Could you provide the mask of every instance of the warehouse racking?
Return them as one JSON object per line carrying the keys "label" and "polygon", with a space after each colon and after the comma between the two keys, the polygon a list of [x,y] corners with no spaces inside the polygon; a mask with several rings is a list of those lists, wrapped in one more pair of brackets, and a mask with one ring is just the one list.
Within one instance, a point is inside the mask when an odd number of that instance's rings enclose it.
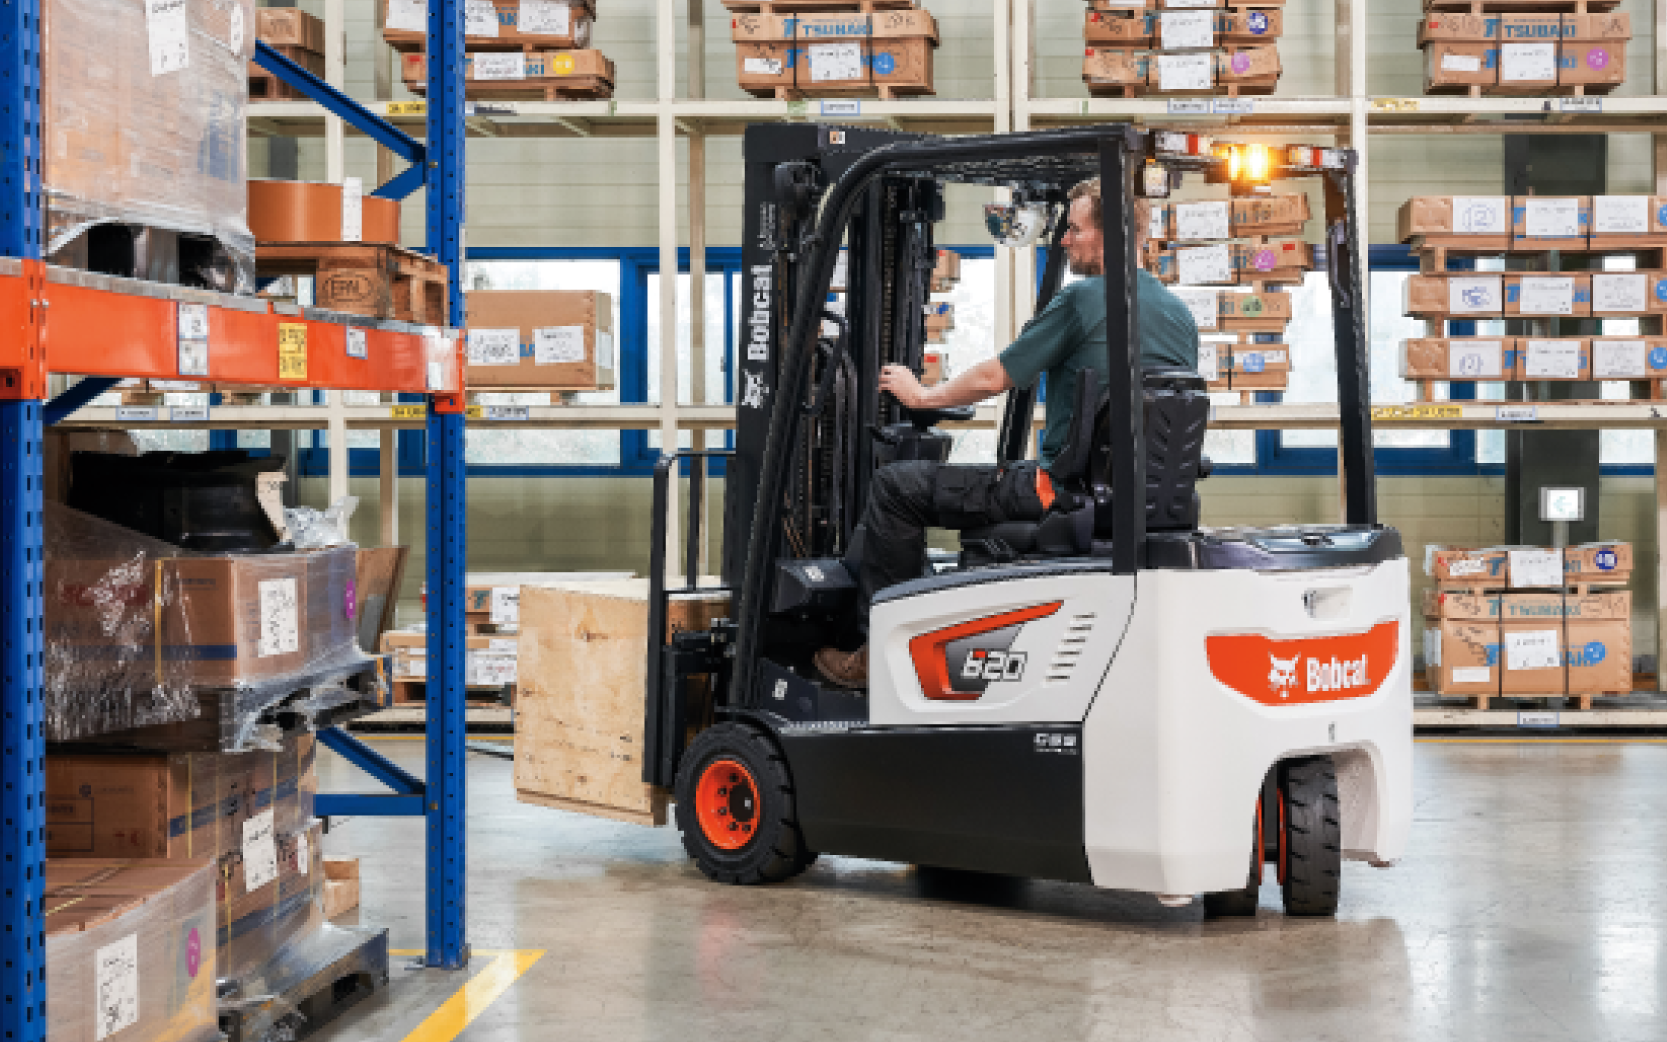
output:
{"label": "warehouse racking", "polygon": [[[427,825],[428,966],[458,969],[469,959],[463,920],[463,437],[462,351],[455,331],[386,321],[355,320],[208,292],[48,267],[42,259],[43,196],[40,183],[41,10],[38,0],[21,0],[0,14],[0,97],[0,328],[0,626],[0,898],[0,950],[5,978],[0,1034],[18,1042],[37,1042],[45,1036],[44,847],[42,692],[42,449],[45,427],[70,414],[121,376],[179,378],[181,369],[177,322],[182,305],[205,307],[209,332],[208,376],[220,382],[413,393],[426,396],[431,691],[425,780],[418,782],[341,732],[325,732],[322,740],[395,789],[387,796],[320,796],[318,813],[388,813],[423,816]],[[463,133],[460,84],[462,3],[437,0],[430,7],[430,107],[422,146],[304,74],[292,78],[262,48],[257,59],[411,161],[412,169],[380,189],[391,196],[426,187],[428,250],[450,269],[452,281],[451,327],[461,326],[460,293]],[[46,400],[50,372],[90,376],[57,398]],[[364,357],[348,353],[348,328],[364,330]]]}

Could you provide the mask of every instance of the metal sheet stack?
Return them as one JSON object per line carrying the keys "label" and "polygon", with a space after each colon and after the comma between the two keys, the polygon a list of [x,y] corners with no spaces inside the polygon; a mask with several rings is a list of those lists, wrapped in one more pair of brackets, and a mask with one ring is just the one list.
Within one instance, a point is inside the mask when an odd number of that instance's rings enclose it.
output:
{"label": "metal sheet stack", "polygon": [[1509,0],[1427,0],[1417,40],[1424,53],[1426,93],[1471,95],[1551,95],[1578,96],[1607,94],[1626,79],[1626,47],[1632,38],[1630,15],[1617,11],[1619,0],[1547,0],[1531,3]]}
{"label": "metal sheet stack", "polygon": [[[1667,373],[1667,340],[1662,331],[1667,312],[1667,197],[1641,196],[1444,196],[1411,198],[1400,208],[1399,235],[1420,257],[1420,274],[1408,279],[1405,290],[1405,314],[1425,321],[1427,336],[1403,342],[1400,375],[1417,383],[1419,400],[1432,400],[1438,382],[1628,381],[1635,397],[1660,398]],[[1624,335],[1571,335],[1562,330],[1564,320],[1620,319],[1637,328]],[[1507,333],[1498,335],[1450,335],[1448,323],[1505,320]],[[1527,260],[1526,271],[1474,271],[1477,262],[1503,268],[1505,260]],[[1631,270],[1608,270],[1611,258],[1631,262]],[[1574,271],[1555,270],[1570,261]]]}
{"label": "metal sheet stack", "polygon": [[1292,297],[1280,287],[1301,282],[1314,265],[1314,250],[1302,237],[1311,212],[1307,195],[1269,193],[1215,200],[1172,202],[1152,205],[1146,259],[1149,269],[1189,305],[1202,336],[1199,367],[1214,390],[1241,392],[1246,399],[1257,391],[1284,391],[1289,381],[1292,354],[1283,336],[1293,316]]}
{"label": "metal sheet stack", "polygon": [[[594,12],[591,0],[468,0],[465,11],[464,56],[465,97],[483,100],[543,100],[611,98],[615,81],[614,64],[599,51],[589,48]],[[420,95],[426,91],[427,73],[426,54],[427,6],[425,0],[384,0],[384,40],[400,54],[400,74],[407,89]]]}
{"label": "metal sheet stack", "polygon": [[1146,95],[1262,95],[1274,93],[1282,70],[1276,42],[1283,32],[1283,0],[1258,0],[1242,3],[1231,0],[1091,0],[1085,14],[1083,79],[1092,95],[1126,97]]}

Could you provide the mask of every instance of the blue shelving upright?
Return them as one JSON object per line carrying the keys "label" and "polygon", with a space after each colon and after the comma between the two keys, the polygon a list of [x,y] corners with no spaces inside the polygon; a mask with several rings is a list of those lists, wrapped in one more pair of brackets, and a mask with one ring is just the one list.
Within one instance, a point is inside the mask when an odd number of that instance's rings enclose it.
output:
{"label": "blue shelving upright", "polygon": [[[6,355],[21,362],[0,368],[0,976],[0,1042],[43,1042],[46,1031],[45,937],[42,905],[45,832],[43,800],[42,637],[43,613],[42,448],[45,417],[60,418],[82,402],[46,403],[46,360],[42,334],[49,296],[42,254],[40,0],[10,0],[0,8],[0,337],[10,341]],[[463,393],[429,395],[427,549],[429,600],[429,663],[426,779],[416,780],[341,731],[326,733],[324,741],[394,789],[386,796],[320,796],[319,813],[392,813],[426,818],[427,966],[460,969],[470,957],[465,931],[464,642],[465,547]],[[430,0],[427,139],[420,144],[261,44],[256,59],[413,165],[377,192],[396,198],[426,188],[427,248],[451,271],[450,325],[462,328],[461,235],[464,201],[462,0]]]}

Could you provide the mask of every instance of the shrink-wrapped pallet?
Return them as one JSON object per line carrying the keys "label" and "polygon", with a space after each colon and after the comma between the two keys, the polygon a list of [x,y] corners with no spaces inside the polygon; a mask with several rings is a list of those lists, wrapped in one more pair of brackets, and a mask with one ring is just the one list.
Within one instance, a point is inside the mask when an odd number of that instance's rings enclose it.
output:
{"label": "shrink-wrapped pallet", "polygon": [[255,50],[255,3],[251,0],[48,0],[43,5],[45,43],[42,49],[43,178],[48,217],[46,253],[52,256],[93,226],[110,222],[213,238],[232,256],[237,271],[252,270],[253,242],[246,221],[246,147],[247,65]]}

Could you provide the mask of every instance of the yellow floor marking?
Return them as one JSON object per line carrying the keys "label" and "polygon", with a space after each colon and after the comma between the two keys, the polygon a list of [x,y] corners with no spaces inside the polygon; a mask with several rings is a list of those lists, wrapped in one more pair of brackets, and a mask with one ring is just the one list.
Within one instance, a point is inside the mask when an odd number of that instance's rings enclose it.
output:
{"label": "yellow floor marking", "polygon": [[[545,954],[541,949],[473,952],[475,958],[490,955],[492,959],[454,994],[404,1038],[404,1042],[451,1042]],[[427,953],[420,950],[402,950],[389,950],[390,957],[420,957]]]}

